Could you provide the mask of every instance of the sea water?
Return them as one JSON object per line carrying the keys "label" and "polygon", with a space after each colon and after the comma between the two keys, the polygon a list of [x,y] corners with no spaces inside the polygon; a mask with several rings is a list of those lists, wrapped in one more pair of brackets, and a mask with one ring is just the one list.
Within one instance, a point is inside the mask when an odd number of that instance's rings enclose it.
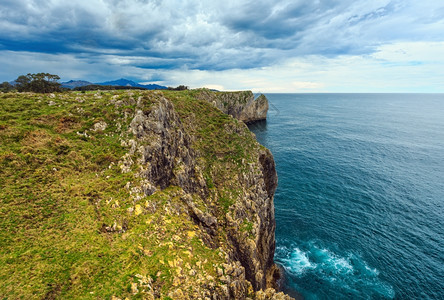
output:
{"label": "sea water", "polygon": [[267,121],[249,126],[260,142],[271,150],[275,159],[279,182],[275,196],[276,234],[276,248],[275,261],[285,273],[284,290],[293,295],[301,295],[306,299],[444,299],[444,94],[267,94],[270,104]]}

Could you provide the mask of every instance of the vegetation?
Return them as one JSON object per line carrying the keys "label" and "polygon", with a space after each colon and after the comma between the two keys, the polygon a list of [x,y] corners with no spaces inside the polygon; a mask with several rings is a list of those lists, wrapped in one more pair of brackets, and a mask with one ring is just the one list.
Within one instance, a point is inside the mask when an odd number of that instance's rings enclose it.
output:
{"label": "vegetation", "polygon": [[4,82],[0,84],[0,91],[3,92],[8,92],[13,90],[13,86],[8,82]]}
{"label": "vegetation", "polygon": [[[114,295],[121,297],[143,297],[144,284],[149,281],[157,297],[167,297],[169,289],[178,284],[176,275],[193,270],[208,276],[215,276],[216,268],[223,262],[218,249],[211,249],[204,244],[193,221],[182,213],[172,213],[183,204],[180,198],[184,192],[181,188],[172,186],[140,200],[136,199],[133,188],[140,180],[134,172],[122,173],[118,163],[128,151],[122,140],[133,138],[127,131],[131,118],[125,117],[135,112],[136,106],[128,99],[141,97],[148,110],[156,92],[146,91],[113,91],[115,92],[58,93],[54,95],[9,93],[0,94],[0,218],[0,294],[7,299],[99,298],[108,300]],[[163,95],[172,100],[189,134],[196,136],[193,146],[202,156],[202,166],[210,191],[210,196],[220,208],[222,225],[225,214],[238,196],[239,190],[236,175],[250,160],[249,150],[256,145],[246,127],[239,131],[237,121],[222,113],[204,101],[196,100],[193,91],[164,91]],[[57,77],[39,73],[18,77],[19,90],[55,91]],[[108,125],[97,131],[94,125],[103,122]],[[183,286],[198,287],[194,282],[182,283]],[[244,230],[251,231],[251,225],[246,221]],[[113,99],[123,104],[114,106]],[[201,200],[202,210],[208,205]]]}
{"label": "vegetation", "polygon": [[21,75],[15,80],[16,84],[15,87],[19,92],[25,92],[48,93],[57,92],[61,91],[60,83],[56,82],[60,79],[60,76],[47,73],[39,73],[33,74],[29,73],[26,75]]}
{"label": "vegetation", "polygon": [[180,85],[174,88],[175,87],[168,87],[168,91],[169,90],[181,91],[188,90],[188,86],[182,85]]}

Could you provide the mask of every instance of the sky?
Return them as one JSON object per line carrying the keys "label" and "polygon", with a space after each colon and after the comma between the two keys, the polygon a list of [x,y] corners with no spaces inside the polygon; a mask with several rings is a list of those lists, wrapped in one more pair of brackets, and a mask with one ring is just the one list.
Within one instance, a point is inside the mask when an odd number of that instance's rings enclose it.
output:
{"label": "sky", "polygon": [[61,81],[82,80],[97,82],[125,78],[144,83],[155,83],[169,86],[186,85],[192,88],[207,87],[222,90],[252,90],[256,92],[444,92],[444,1],[440,0],[304,0],[207,0],[75,0],[0,0],[0,82],[13,80],[22,74],[44,72],[60,75]]}

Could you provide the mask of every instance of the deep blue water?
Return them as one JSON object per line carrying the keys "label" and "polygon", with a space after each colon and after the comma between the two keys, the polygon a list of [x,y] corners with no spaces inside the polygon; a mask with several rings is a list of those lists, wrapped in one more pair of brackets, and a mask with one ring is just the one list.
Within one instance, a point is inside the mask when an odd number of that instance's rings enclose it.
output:
{"label": "deep blue water", "polygon": [[255,124],[250,127],[261,143],[273,152],[280,181],[275,195],[276,237],[277,246],[275,260],[285,271],[285,290],[290,293],[297,291],[307,299],[444,299],[444,94],[266,94],[271,104],[266,123]]}

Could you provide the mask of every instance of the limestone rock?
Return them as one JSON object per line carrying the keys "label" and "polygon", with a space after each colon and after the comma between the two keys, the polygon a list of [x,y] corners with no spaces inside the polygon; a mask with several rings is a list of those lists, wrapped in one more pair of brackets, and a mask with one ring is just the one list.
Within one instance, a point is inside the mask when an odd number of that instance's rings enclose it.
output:
{"label": "limestone rock", "polygon": [[266,119],[267,113],[269,107],[268,100],[264,95],[260,95],[257,99],[254,98],[254,94],[250,91],[230,92],[214,92],[207,89],[202,89],[198,95],[199,99],[205,100],[213,104],[223,112],[232,116],[235,118],[248,124],[258,121]]}
{"label": "limestone rock", "polygon": [[[205,188],[196,178],[195,173],[195,159],[196,155],[194,151],[191,147],[191,138],[185,131],[179,117],[175,111],[173,105],[168,99],[161,97],[149,110],[145,110],[138,109],[130,125],[132,132],[137,138],[139,143],[143,144],[140,150],[141,156],[139,163],[143,169],[140,173],[141,177],[147,180],[153,186],[158,186],[163,189],[170,185],[176,185],[191,193],[200,191]],[[149,187],[145,190],[148,194],[153,192],[153,188]]]}
{"label": "limestone rock", "polygon": [[[218,189],[231,184],[238,194],[225,206],[221,205],[221,196],[217,193],[210,194],[210,190],[217,187],[208,187],[203,175],[202,154],[196,149],[192,134],[195,129],[190,121],[183,123],[171,100],[158,93],[152,93],[149,100],[139,97],[134,113],[130,119],[129,133],[133,135],[133,139],[129,138],[122,143],[129,150],[118,163],[123,173],[134,171],[140,180],[139,186],[128,186],[135,204],[127,212],[135,216],[156,211],[156,207],[147,202],[142,206],[140,193],[145,197],[171,186],[181,187],[181,191],[172,196],[180,200],[179,208],[166,205],[162,209],[169,213],[184,213],[197,225],[195,229],[185,231],[183,234],[190,238],[197,237],[214,250],[220,247],[225,262],[222,269],[214,265],[216,277],[204,272],[205,261],[197,261],[195,268],[181,267],[170,261],[166,263],[176,270],[177,275],[173,280],[174,291],[170,291],[170,297],[180,299],[212,297],[214,299],[288,299],[275,291],[279,270],[274,263],[275,241],[274,195],[277,185],[277,177],[274,160],[270,151],[258,145],[253,136],[242,122],[230,121],[219,128],[231,135],[237,135],[255,144],[248,151],[248,162],[242,158],[242,167],[234,167],[230,174],[231,178],[218,183]],[[269,105],[264,95],[255,100],[252,92],[217,93],[201,89],[197,97],[213,103],[223,111],[246,123],[264,119]],[[182,287],[187,280],[194,280],[196,290],[190,290]],[[178,235],[174,235],[176,241],[182,238]],[[210,177],[212,170],[207,170]],[[228,164],[222,167],[229,168]]]}
{"label": "limestone rock", "polygon": [[100,122],[95,123],[93,128],[92,131],[103,131],[107,128],[108,124],[107,123],[103,121],[98,121]]}

